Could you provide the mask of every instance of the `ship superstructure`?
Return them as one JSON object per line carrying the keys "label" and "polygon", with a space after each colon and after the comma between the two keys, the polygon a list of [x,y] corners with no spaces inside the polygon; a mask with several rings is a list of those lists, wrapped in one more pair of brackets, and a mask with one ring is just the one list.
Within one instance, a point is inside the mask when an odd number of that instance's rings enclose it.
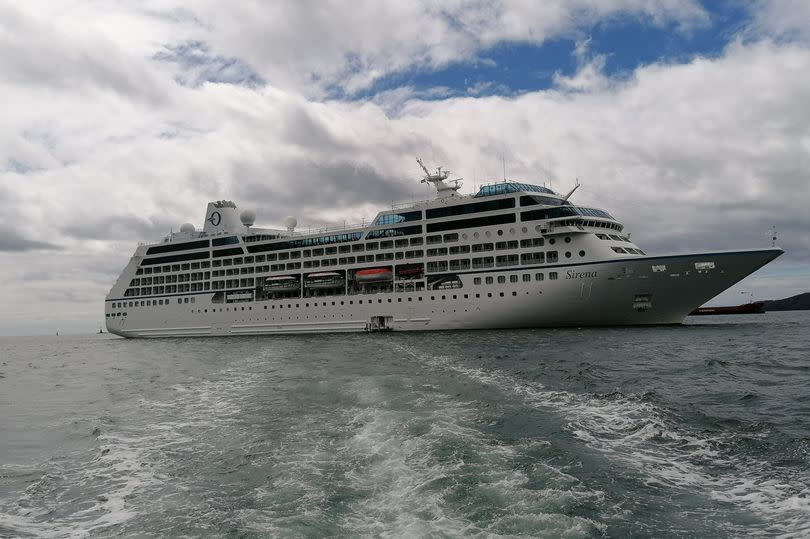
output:
{"label": "ship superstructure", "polygon": [[485,185],[472,195],[460,195],[458,182],[451,186],[447,171],[430,172],[420,163],[426,173],[422,181],[436,186],[437,198],[380,212],[370,224],[299,232],[294,218],[285,218],[284,229],[254,228],[255,212],[239,210],[232,201],[209,202],[201,231],[189,223],[159,243],[139,245],[104,302],[107,330],[126,337],[192,336],[363,331],[509,328],[584,325],[679,324],[691,311],[783,253],[779,248],[657,256],[649,256],[630,239],[622,224],[604,210],[576,205],[569,200],[575,189],[563,196],[544,186],[508,181]]}

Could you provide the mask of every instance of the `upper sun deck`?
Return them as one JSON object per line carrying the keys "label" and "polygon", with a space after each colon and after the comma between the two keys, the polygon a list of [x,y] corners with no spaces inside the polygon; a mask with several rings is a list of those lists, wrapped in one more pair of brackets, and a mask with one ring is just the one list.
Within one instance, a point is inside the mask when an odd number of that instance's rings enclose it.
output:
{"label": "upper sun deck", "polygon": [[512,193],[527,192],[538,192],[558,197],[560,196],[550,189],[543,186],[511,181],[505,181],[483,185],[473,197],[478,198]]}
{"label": "upper sun deck", "polygon": [[[488,214],[492,212],[528,207],[521,214],[521,219],[554,219],[583,216],[614,220],[608,213],[602,210],[573,206],[568,200],[573,191],[563,196],[544,186],[506,180],[483,185],[473,194],[458,194],[458,186],[449,186],[444,181],[447,175],[446,171],[433,175],[428,175],[424,181],[429,181],[437,187],[438,197],[428,200],[392,204],[390,209],[379,212],[374,219],[360,223],[331,226],[310,226],[296,230],[297,223],[293,217],[284,218],[286,229],[252,227],[256,212],[244,211],[239,215],[236,204],[230,201],[217,201],[209,203],[203,229],[199,230],[190,224],[183,225],[179,232],[172,232],[160,241],[139,244],[145,246],[187,241],[212,239],[214,245],[225,241],[233,242],[238,237],[245,243],[250,243],[307,238],[332,240],[332,236],[362,237],[367,231],[370,237],[388,232],[401,232],[405,230],[375,230],[381,227],[399,226],[427,220],[478,213]],[[216,239],[227,236],[234,238]]]}

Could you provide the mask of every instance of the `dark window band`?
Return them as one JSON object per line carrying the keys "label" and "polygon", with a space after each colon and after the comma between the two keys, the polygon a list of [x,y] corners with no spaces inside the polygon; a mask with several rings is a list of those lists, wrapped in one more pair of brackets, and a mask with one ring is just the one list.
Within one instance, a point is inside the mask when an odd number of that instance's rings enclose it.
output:
{"label": "dark window band", "polygon": [[559,199],[545,196],[537,195],[528,195],[520,197],[520,205],[523,206],[539,205],[556,206],[570,204],[566,201]]}
{"label": "dark window band", "polygon": [[208,259],[209,255],[208,250],[204,252],[200,252],[152,258],[144,259],[141,264],[142,266],[155,265],[178,262],[204,259]]}
{"label": "dark window band", "polygon": [[422,233],[422,225],[416,225],[414,226],[409,226],[376,230],[371,231],[366,235],[366,239],[375,239],[389,237],[393,237],[409,235],[420,234]]}
{"label": "dark window band", "polygon": [[429,233],[460,229],[513,223],[517,220],[514,213],[507,214],[503,214],[485,217],[472,218],[457,220],[442,222],[431,223],[427,225],[427,232]]}
{"label": "dark window band", "polygon": [[410,212],[404,212],[392,214],[388,214],[379,216],[374,225],[384,225],[415,221],[422,219],[422,211],[412,211]]}
{"label": "dark window band", "polygon": [[216,238],[212,239],[212,246],[216,247],[219,246],[234,244],[239,244],[239,239],[235,236],[230,236],[232,237]]}
{"label": "dark window band", "polygon": [[220,257],[245,254],[243,250],[242,247],[223,249],[213,251],[213,257]]}
{"label": "dark window band", "polygon": [[482,202],[456,205],[430,209],[426,210],[426,217],[429,219],[492,211],[515,208],[515,198],[506,198],[504,199],[491,200]]}
{"label": "dark window band", "polygon": [[172,252],[203,248],[208,248],[209,244],[208,240],[201,240],[199,241],[187,242],[183,243],[162,245],[150,247],[146,250],[146,255],[158,254]]}
{"label": "dark window band", "polygon": [[606,211],[597,209],[571,206],[560,206],[555,208],[541,209],[521,212],[521,221],[541,220],[583,215],[582,216],[598,217],[612,219],[612,218]]}
{"label": "dark window band", "polygon": [[247,247],[249,253],[255,253],[296,248],[317,246],[356,241],[360,240],[362,236],[362,232],[356,232],[352,233],[348,233],[294,240],[256,245],[252,245]]}

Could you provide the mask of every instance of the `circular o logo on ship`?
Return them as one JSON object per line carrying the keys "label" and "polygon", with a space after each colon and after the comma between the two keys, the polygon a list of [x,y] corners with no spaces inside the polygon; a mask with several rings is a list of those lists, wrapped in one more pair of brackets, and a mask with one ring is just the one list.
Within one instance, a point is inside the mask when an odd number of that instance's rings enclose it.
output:
{"label": "circular o logo on ship", "polygon": [[211,215],[208,220],[213,226],[217,226],[221,223],[221,217],[220,212],[216,211],[211,213]]}

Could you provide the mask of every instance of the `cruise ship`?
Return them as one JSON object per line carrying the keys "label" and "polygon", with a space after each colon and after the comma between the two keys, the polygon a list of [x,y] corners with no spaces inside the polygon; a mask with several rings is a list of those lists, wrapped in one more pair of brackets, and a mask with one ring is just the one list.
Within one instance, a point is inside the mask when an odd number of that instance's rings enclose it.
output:
{"label": "cruise ship", "polygon": [[366,225],[298,231],[295,218],[286,218],[282,229],[254,227],[255,211],[240,211],[232,201],[209,202],[202,230],[187,222],[158,243],[140,244],[105,299],[106,329],[123,337],[164,337],[553,327],[680,324],[691,311],[782,254],[778,247],[770,248],[649,256],[632,241],[623,224],[605,210],[577,205],[570,200],[580,183],[564,196],[540,185],[505,181],[482,186],[475,194],[460,194],[458,181],[448,180],[448,171],[431,172],[418,160],[424,172],[423,181],[435,187],[435,199],[387,208]]}

